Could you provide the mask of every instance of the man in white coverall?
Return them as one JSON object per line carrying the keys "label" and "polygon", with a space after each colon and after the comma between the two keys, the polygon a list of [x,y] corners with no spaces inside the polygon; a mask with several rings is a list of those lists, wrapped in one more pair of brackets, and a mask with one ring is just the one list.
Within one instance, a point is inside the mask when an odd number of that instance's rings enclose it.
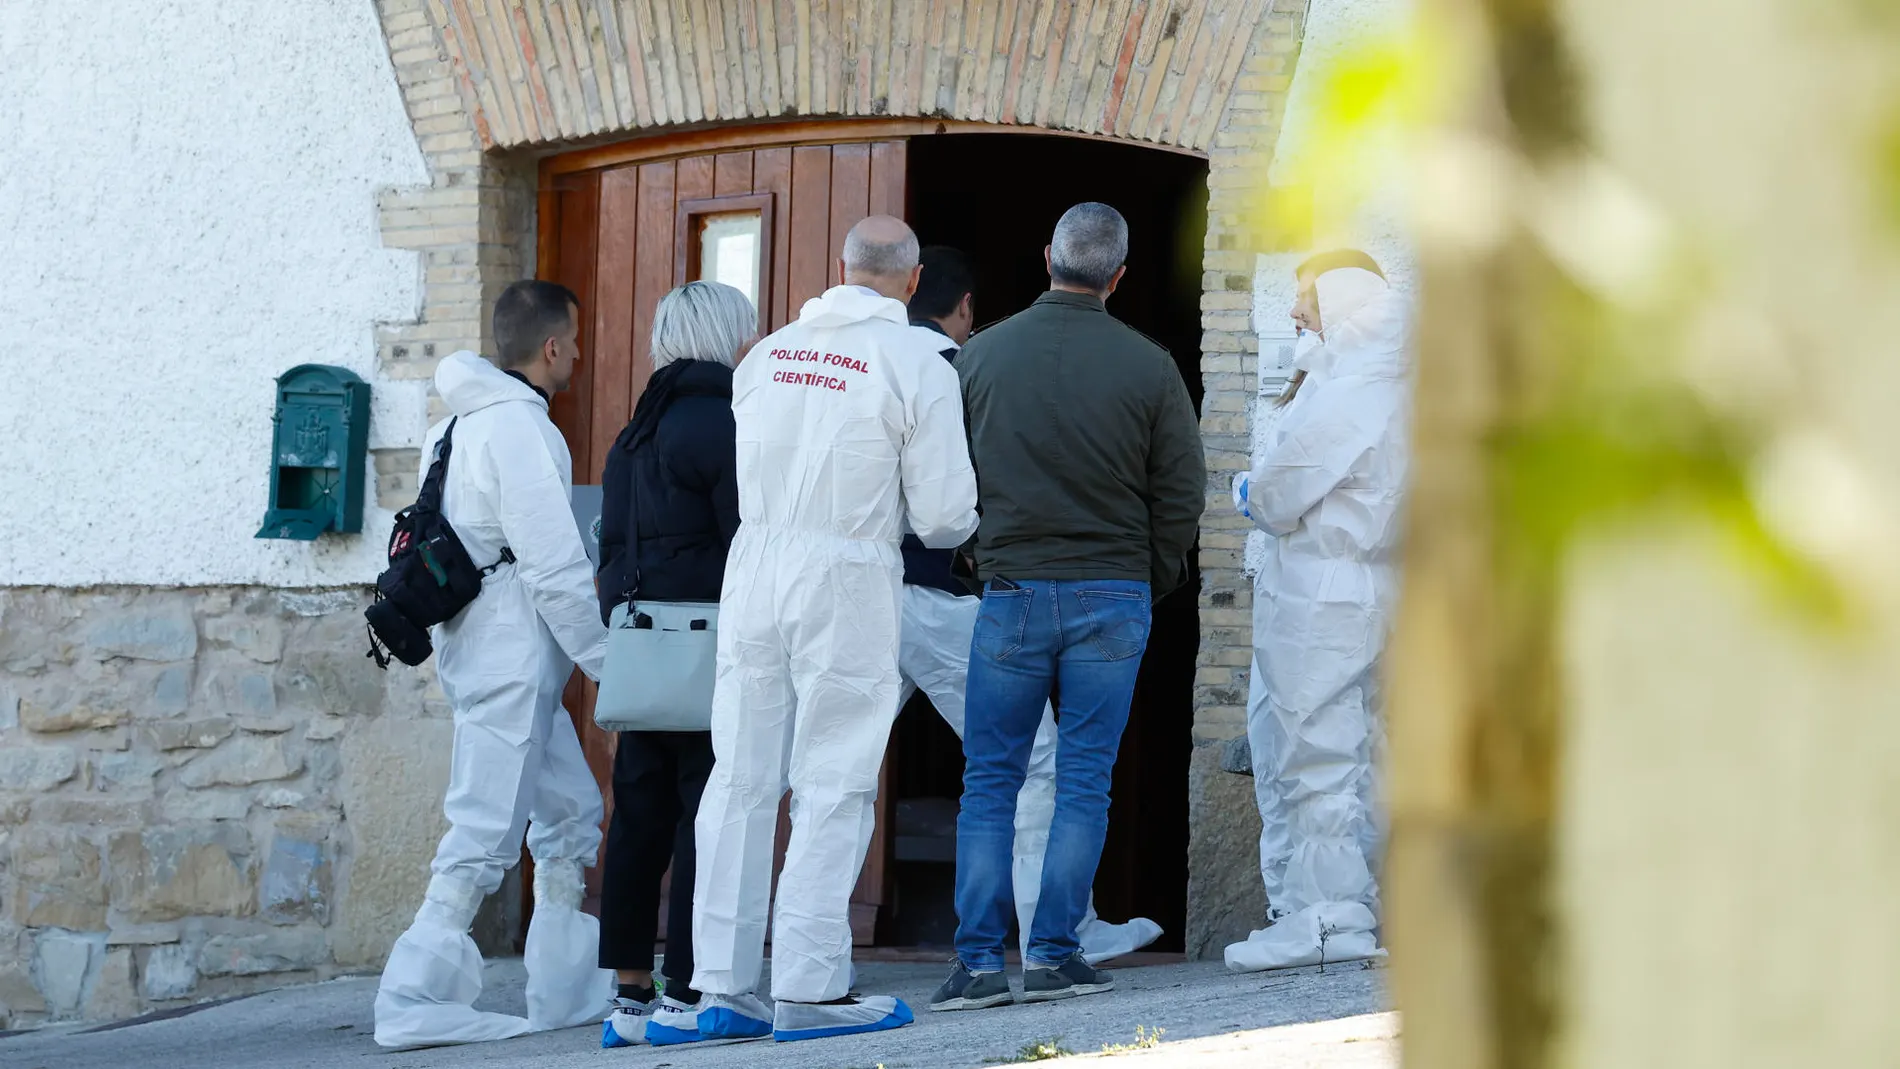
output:
{"label": "man in white coverall", "polygon": [[[952,550],[930,550],[908,535],[902,545],[905,566],[899,651],[900,711],[920,687],[957,737],[963,737],[965,700],[971,646],[981,602],[952,575]],[[1057,728],[1052,707],[1047,706],[1033,745],[1024,787],[1018,796],[1012,873],[1021,943],[1025,954],[1040,894],[1042,866],[1055,808]],[[921,250],[922,275],[908,307],[911,324],[926,333],[923,341],[950,362],[972,331],[974,277],[967,260],[957,249],[935,245]],[[1077,934],[1084,958],[1092,964],[1136,951],[1161,936],[1161,926],[1141,916],[1119,925],[1103,921],[1095,914],[1092,898]]]}
{"label": "man in white coverall", "polygon": [[[439,680],[455,715],[449,786],[443,808],[450,827],[439,845],[424,903],[389,955],[375,1002],[375,1040],[388,1048],[485,1041],[594,1022],[611,1002],[611,973],[595,967],[599,923],[579,910],[583,867],[595,863],[604,804],[560,697],[575,665],[598,679],[606,644],[588,560],[570,507],[570,452],[548,416],[549,396],[567,387],[577,360],[578,303],[571,291],[550,282],[524,281],[508,286],[496,303],[492,324],[498,353],[494,364],[466,350],[446,357],[436,371],[435,386],[455,418],[442,512],[477,566],[503,561],[484,579],[481,593],[459,615],[433,630]],[[468,931],[478,906],[519,859],[524,836],[534,863],[534,909],[526,942],[527,1018],[471,1008],[482,988],[482,960]],[[446,424],[432,428],[422,453],[425,474]]]}
{"label": "man in white coverall", "polygon": [[[805,304],[797,321],[757,343],[735,372],[733,395],[741,524],[732,544],[723,587],[712,733],[716,764],[699,806],[694,932],[697,966],[692,985],[704,995],[693,1021],[654,1018],[673,1040],[760,1037],[795,1040],[900,1027],[913,1019],[909,1006],[891,996],[851,997],[849,901],[873,832],[878,775],[897,706],[901,538],[907,529],[932,548],[957,547],[977,528],[976,487],[967,451],[959,386],[953,369],[907,323],[904,302],[917,286],[919,249],[906,224],[876,215],[851,228],[840,264],[842,283]],[[792,832],[777,889],[770,1009],[758,997],[779,800],[790,785]]]}
{"label": "man in white coverall", "polygon": [[1271,540],[1262,584],[1268,606],[1256,614],[1256,665],[1265,701],[1250,708],[1249,728],[1264,805],[1275,804],[1284,818],[1285,859],[1263,857],[1275,921],[1225,950],[1228,967],[1242,972],[1384,955],[1376,942],[1380,903],[1375,869],[1382,838],[1375,778],[1380,739],[1379,664],[1398,591],[1397,555],[1409,455],[1408,339],[1406,304],[1365,254],[1348,251],[1317,256],[1300,267],[1301,296],[1293,318],[1318,340],[1301,345],[1283,410],[1251,472],[1236,480],[1236,504]]}

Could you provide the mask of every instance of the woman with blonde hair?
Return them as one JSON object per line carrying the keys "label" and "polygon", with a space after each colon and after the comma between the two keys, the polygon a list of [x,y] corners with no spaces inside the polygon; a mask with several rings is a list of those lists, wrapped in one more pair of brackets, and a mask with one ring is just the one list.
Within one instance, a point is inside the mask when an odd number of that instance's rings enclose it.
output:
{"label": "woman with blonde hair", "polygon": [[[598,589],[602,618],[627,601],[718,602],[728,549],[739,523],[735,470],[735,430],[731,407],[733,367],[758,336],[757,313],[744,294],[729,285],[699,280],[669,292],[656,307],[651,344],[654,371],[604,465]],[[672,1031],[691,1031],[699,995],[689,987],[694,968],[691,934],[695,867],[694,826],[700,797],[714,762],[709,731],[620,731],[613,770],[614,806],[603,865],[599,966],[618,972],[619,998],[602,1031],[604,1048],[644,1043],[656,1015]],[[662,877],[671,870],[662,999],[653,978]]]}

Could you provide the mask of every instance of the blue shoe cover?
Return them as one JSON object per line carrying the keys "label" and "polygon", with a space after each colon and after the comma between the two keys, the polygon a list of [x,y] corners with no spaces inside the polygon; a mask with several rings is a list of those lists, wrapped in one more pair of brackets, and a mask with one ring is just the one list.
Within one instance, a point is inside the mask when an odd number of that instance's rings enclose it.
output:
{"label": "blue shoe cover", "polygon": [[778,1002],[774,1014],[773,1038],[777,1041],[788,1042],[874,1032],[899,1028],[914,1022],[913,1012],[901,999],[889,996],[868,996],[854,1003],[837,1005]]}

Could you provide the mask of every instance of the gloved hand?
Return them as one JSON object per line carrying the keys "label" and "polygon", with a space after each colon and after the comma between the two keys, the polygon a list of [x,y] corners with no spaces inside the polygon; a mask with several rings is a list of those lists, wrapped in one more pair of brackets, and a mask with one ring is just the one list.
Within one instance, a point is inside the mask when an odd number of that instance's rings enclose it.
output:
{"label": "gloved hand", "polygon": [[1237,511],[1244,517],[1251,519],[1250,505],[1248,499],[1250,476],[1247,471],[1237,472],[1233,482],[1232,490],[1234,505]]}

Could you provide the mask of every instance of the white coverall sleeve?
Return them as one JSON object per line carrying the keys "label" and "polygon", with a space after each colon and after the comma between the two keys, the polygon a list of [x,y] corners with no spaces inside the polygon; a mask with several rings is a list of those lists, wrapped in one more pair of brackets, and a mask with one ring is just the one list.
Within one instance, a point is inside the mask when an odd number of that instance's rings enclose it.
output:
{"label": "white coverall sleeve", "polygon": [[934,359],[928,361],[913,406],[914,415],[910,434],[904,445],[901,463],[902,486],[908,527],[930,549],[956,548],[968,540],[978,527],[977,489],[964,422],[960,381],[950,362]]}
{"label": "white coverall sleeve", "polygon": [[1317,396],[1311,400],[1317,408],[1297,426],[1289,427],[1276,444],[1256,461],[1249,477],[1247,497],[1253,523],[1269,534],[1283,537],[1298,529],[1303,517],[1344,481],[1376,440],[1376,434],[1368,432],[1350,409],[1350,404],[1316,409],[1326,402]]}
{"label": "white coverall sleeve", "polygon": [[528,589],[537,611],[563,650],[590,679],[598,680],[605,654],[606,630],[600,621],[592,568],[572,514],[570,499],[549,450],[538,429],[525,420],[498,420],[490,441],[497,470],[499,520],[505,538],[516,559],[517,576]]}

